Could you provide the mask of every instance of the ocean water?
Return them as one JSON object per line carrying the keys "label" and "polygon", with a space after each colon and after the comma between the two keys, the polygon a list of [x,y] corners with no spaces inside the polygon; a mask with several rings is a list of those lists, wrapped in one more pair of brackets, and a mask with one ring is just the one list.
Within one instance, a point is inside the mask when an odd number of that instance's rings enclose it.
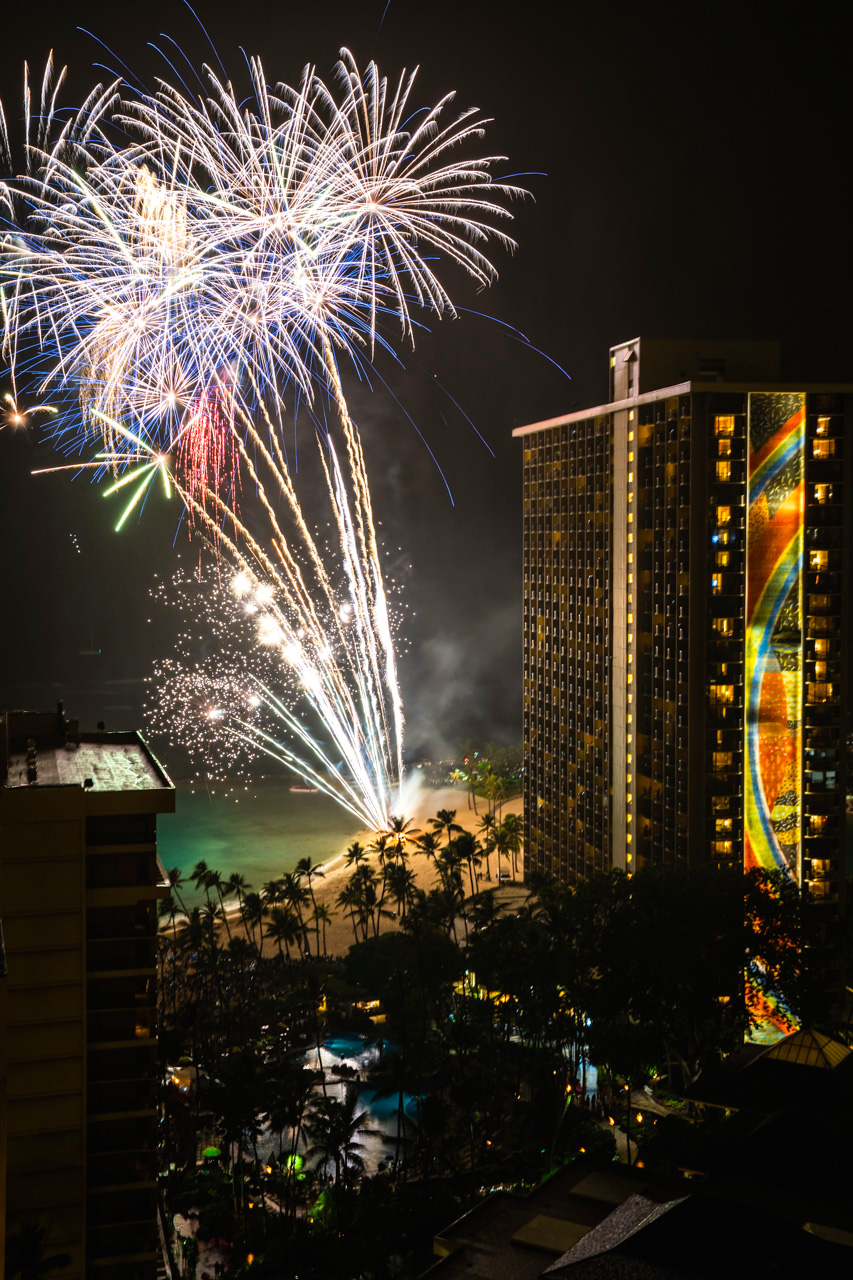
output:
{"label": "ocean water", "polygon": [[[291,779],[268,777],[248,785],[176,783],[176,812],[160,816],[157,827],[159,857],[166,868],[177,867],[187,876],[201,858],[226,879],[233,871],[242,874],[254,888],[293,869],[298,860],[309,855],[315,863],[325,861],[340,853],[361,831],[359,821],[322,793],[290,792]],[[191,891],[181,896],[192,899]]]}

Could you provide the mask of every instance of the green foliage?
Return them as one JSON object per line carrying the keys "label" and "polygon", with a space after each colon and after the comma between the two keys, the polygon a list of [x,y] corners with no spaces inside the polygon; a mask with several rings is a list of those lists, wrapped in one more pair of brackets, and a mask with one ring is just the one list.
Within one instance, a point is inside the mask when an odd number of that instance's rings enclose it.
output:
{"label": "green foliage", "polygon": [[[462,831],[451,809],[438,814],[425,834],[405,832],[402,819],[367,850],[354,845],[347,855],[352,871],[337,904],[352,926],[353,944],[341,963],[323,957],[326,916],[314,899],[319,870],[305,860],[298,875],[271,881],[257,894],[237,876],[224,880],[201,863],[192,877],[206,894],[206,905],[181,918],[164,911],[159,953],[161,1041],[173,1063],[183,1058],[198,1069],[198,1082],[187,1096],[171,1085],[165,1090],[167,1158],[190,1168],[167,1179],[171,1208],[199,1210],[202,1234],[224,1234],[234,1242],[234,1275],[325,1280],[408,1275],[433,1232],[491,1183],[540,1179],[547,1170],[581,1153],[608,1159],[615,1156],[614,1132],[574,1101],[588,1061],[599,1067],[599,1098],[614,1086],[611,1114],[623,1124],[624,1086],[673,1067],[682,1086],[741,1042],[751,1016],[743,991],[746,969],[770,990],[783,989],[798,1015],[814,1022],[826,1014],[823,976],[834,939],[824,914],[787,882],[763,872],[679,867],[595,876],[571,889],[536,881],[522,907],[508,914],[503,893],[478,891],[475,869],[494,855],[515,871],[521,836],[518,815],[498,816],[498,798],[474,836]],[[321,1044],[328,1032],[367,1018],[354,1002],[379,999],[397,1052],[388,1054],[367,1083],[377,1095],[395,1100],[397,1121],[387,1155],[392,1171],[364,1178],[361,1145],[367,1119],[355,1089],[335,1097],[290,1056],[295,1047]],[[677,1117],[654,1118],[630,1126],[646,1165],[673,1170],[696,1129]],[[197,1136],[212,1129],[227,1168],[194,1169]],[[408,858],[431,858],[439,881],[428,894],[415,889]],[[268,1176],[258,1171],[256,1139],[266,1129],[281,1167]],[[221,922],[222,902],[236,896],[247,934],[230,937]],[[288,1157],[307,1146],[313,1153],[299,1179],[286,1174]],[[282,1213],[267,1212],[257,1194],[259,1177],[281,1203]],[[400,931],[382,932],[387,915],[397,914]],[[331,1181],[325,1191],[314,1159]]]}

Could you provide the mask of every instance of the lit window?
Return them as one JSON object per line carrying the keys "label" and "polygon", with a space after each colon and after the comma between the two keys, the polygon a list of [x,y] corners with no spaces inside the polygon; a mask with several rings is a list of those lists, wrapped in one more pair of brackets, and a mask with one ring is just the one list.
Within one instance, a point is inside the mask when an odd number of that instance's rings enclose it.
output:
{"label": "lit window", "polygon": [[815,677],[819,680],[825,679],[827,672],[827,663],[824,661],[815,661]]}
{"label": "lit window", "polygon": [[829,434],[829,429],[830,421],[829,417],[819,417],[817,422],[816,433],[819,436],[825,436]]}
{"label": "lit window", "polygon": [[721,636],[728,636],[732,634],[734,629],[734,620],[731,618],[725,618],[719,617],[713,619],[712,626]]}
{"label": "lit window", "polygon": [[836,443],[834,439],[831,438],[827,439],[813,439],[813,458],[818,459],[829,458],[835,456],[835,447]]}
{"label": "lit window", "polygon": [[634,418],[634,411],[633,409],[628,412],[628,420],[633,422]]}
{"label": "lit window", "polygon": [[629,463],[633,463],[634,459],[634,455],[633,451],[629,451],[628,456],[628,461]]}
{"label": "lit window", "polygon": [[730,563],[730,551],[717,551],[715,558],[715,562],[718,567],[727,567]]}
{"label": "lit window", "polygon": [[723,436],[733,436],[735,421],[734,416],[715,416],[715,433],[718,437]]}
{"label": "lit window", "polygon": [[721,579],[719,575],[712,576],[711,585],[712,593],[717,594],[721,593]]}
{"label": "lit window", "polygon": [[713,752],[713,768],[715,772],[724,772],[731,769],[733,757],[732,752]]}
{"label": "lit window", "polygon": [[825,815],[809,815],[809,824],[811,832],[816,833],[820,833],[824,830],[826,820]]}
{"label": "lit window", "polygon": [[809,594],[808,599],[808,606],[809,612],[822,611],[827,611],[830,607],[830,596],[825,594]]}
{"label": "lit window", "polygon": [[814,501],[818,504],[831,504],[833,500],[833,488],[832,484],[814,484]]}
{"label": "lit window", "polygon": [[630,443],[634,440],[634,432],[635,431],[631,430],[628,433],[627,438]]}
{"label": "lit window", "polygon": [[717,521],[718,525],[724,525],[729,523],[731,519],[731,507],[728,505],[722,505],[716,507]]}
{"label": "lit window", "polygon": [[718,441],[718,455],[721,457],[731,457],[731,438],[723,438]]}
{"label": "lit window", "polygon": [[734,686],[726,684],[711,684],[709,688],[709,697],[712,704],[727,704],[733,702],[734,696]]}
{"label": "lit window", "polygon": [[807,683],[807,701],[811,703],[821,703],[833,700],[833,684],[830,682],[821,682],[817,681]]}
{"label": "lit window", "polygon": [[719,481],[729,481],[731,477],[731,464],[729,460],[719,460],[716,464],[716,479]]}
{"label": "lit window", "polygon": [[826,569],[829,562],[829,554],[827,550],[811,550],[809,553],[809,566],[811,569],[818,570]]}
{"label": "lit window", "polygon": [[830,652],[831,644],[830,640],[822,638],[819,638],[814,640],[814,649],[816,654],[826,655]]}
{"label": "lit window", "polygon": [[732,831],[732,820],[731,818],[715,819],[715,830],[718,835],[724,835]]}

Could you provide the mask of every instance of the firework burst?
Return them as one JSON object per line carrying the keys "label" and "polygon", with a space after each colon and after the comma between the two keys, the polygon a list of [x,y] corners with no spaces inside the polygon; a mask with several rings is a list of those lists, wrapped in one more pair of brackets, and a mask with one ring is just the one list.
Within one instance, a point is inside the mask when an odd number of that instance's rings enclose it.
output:
{"label": "firework burst", "polygon": [[[460,153],[484,131],[476,111],[449,116],[452,94],[427,111],[412,108],[413,73],[389,84],[372,62],[363,74],[344,50],[332,88],[307,67],[298,89],[268,84],[260,60],[250,61],[253,97],[244,102],[207,68],[207,93],[197,99],[162,81],[154,94],[128,95],[119,83],[95,89],[79,111],[56,123],[57,80],[49,63],[34,128],[27,87],[26,174],[0,192],[11,219],[0,249],[0,277],[4,286],[4,349],[11,365],[62,405],[53,439],[71,453],[96,448],[85,463],[97,477],[109,472],[108,494],[129,493],[119,528],[157,481],[180,496],[196,529],[232,567],[235,594],[254,619],[254,633],[239,632],[244,654],[267,650],[264,676],[226,675],[223,654],[199,673],[162,670],[164,689],[183,689],[177,703],[197,720],[282,759],[378,827],[385,822],[401,783],[403,719],[392,628],[361,441],[347,406],[339,364],[343,354],[360,370],[393,323],[413,342],[413,310],[454,314],[437,260],[457,262],[481,286],[496,276],[486,252],[490,241],[512,248],[500,226],[515,188],[491,177],[496,157],[466,160]],[[305,403],[313,416],[336,538],[332,554],[310,532],[283,449],[284,398]],[[262,536],[237,505],[242,483],[250,487],[267,527]],[[273,732],[245,710],[247,697],[258,698],[279,726]],[[335,406],[332,423],[316,410],[319,395]],[[308,705],[321,733],[306,728],[298,706]],[[205,683],[215,707],[206,715],[198,698]]]}

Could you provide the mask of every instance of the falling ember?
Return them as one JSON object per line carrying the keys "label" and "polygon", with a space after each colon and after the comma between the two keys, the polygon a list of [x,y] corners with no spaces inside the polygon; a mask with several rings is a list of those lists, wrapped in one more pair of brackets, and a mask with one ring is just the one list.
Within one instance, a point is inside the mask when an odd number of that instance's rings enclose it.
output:
{"label": "falling ember", "polygon": [[203,390],[188,415],[180,434],[178,449],[178,478],[187,494],[200,506],[208,506],[210,498],[215,495],[228,504],[236,503],[240,480],[239,457],[231,424],[233,417],[233,396],[221,385],[212,391]]}
{"label": "falling ember", "polygon": [[[499,227],[519,189],[493,176],[494,156],[464,159],[468,144],[481,138],[485,122],[472,110],[447,118],[453,94],[424,110],[411,101],[414,73],[389,84],[372,62],[363,72],[344,49],[332,89],[308,67],[298,89],[271,84],[259,59],[248,60],[253,93],[248,99],[206,67],[206,90],[199,98],[161,80],[156,94],[134,93],[123,80],[94,90],[76,113],[59,113],[51,62],[31,120],[31,88],[26,82],[27,172],[1,189],[11,229],[0,238],[3,349],[14,377],[17,366],[61,404],[52,439],[97,478],[109,476],[108,496],[123,495],[119,529],[155,489],[182,499],[194,531],[217,552],[217,581],[233,571],[231,588],[208,591],[206,658],[195,664],[185,655],[158,667],[162,716],[174,715],[177,735],[232,762],[244,751],[267,754],[295,770],[380,829],[396,809],[402,777],[403,718],[394,636],[361,437],[347,406],[339,365],[345,356],[361,371],[385,339],[377,319],[397,319],[402,337],[414,341],[416,310],[451,316],[456,312],[435,264],[454,261],[481,287],[497,278],[486,248],[515,246]],[[285,395],[311,417],[332,520],[329,545],[320,545],[308,526],[284,450]],[[238,507],[242,483],[254,502],[250,520]]]}

